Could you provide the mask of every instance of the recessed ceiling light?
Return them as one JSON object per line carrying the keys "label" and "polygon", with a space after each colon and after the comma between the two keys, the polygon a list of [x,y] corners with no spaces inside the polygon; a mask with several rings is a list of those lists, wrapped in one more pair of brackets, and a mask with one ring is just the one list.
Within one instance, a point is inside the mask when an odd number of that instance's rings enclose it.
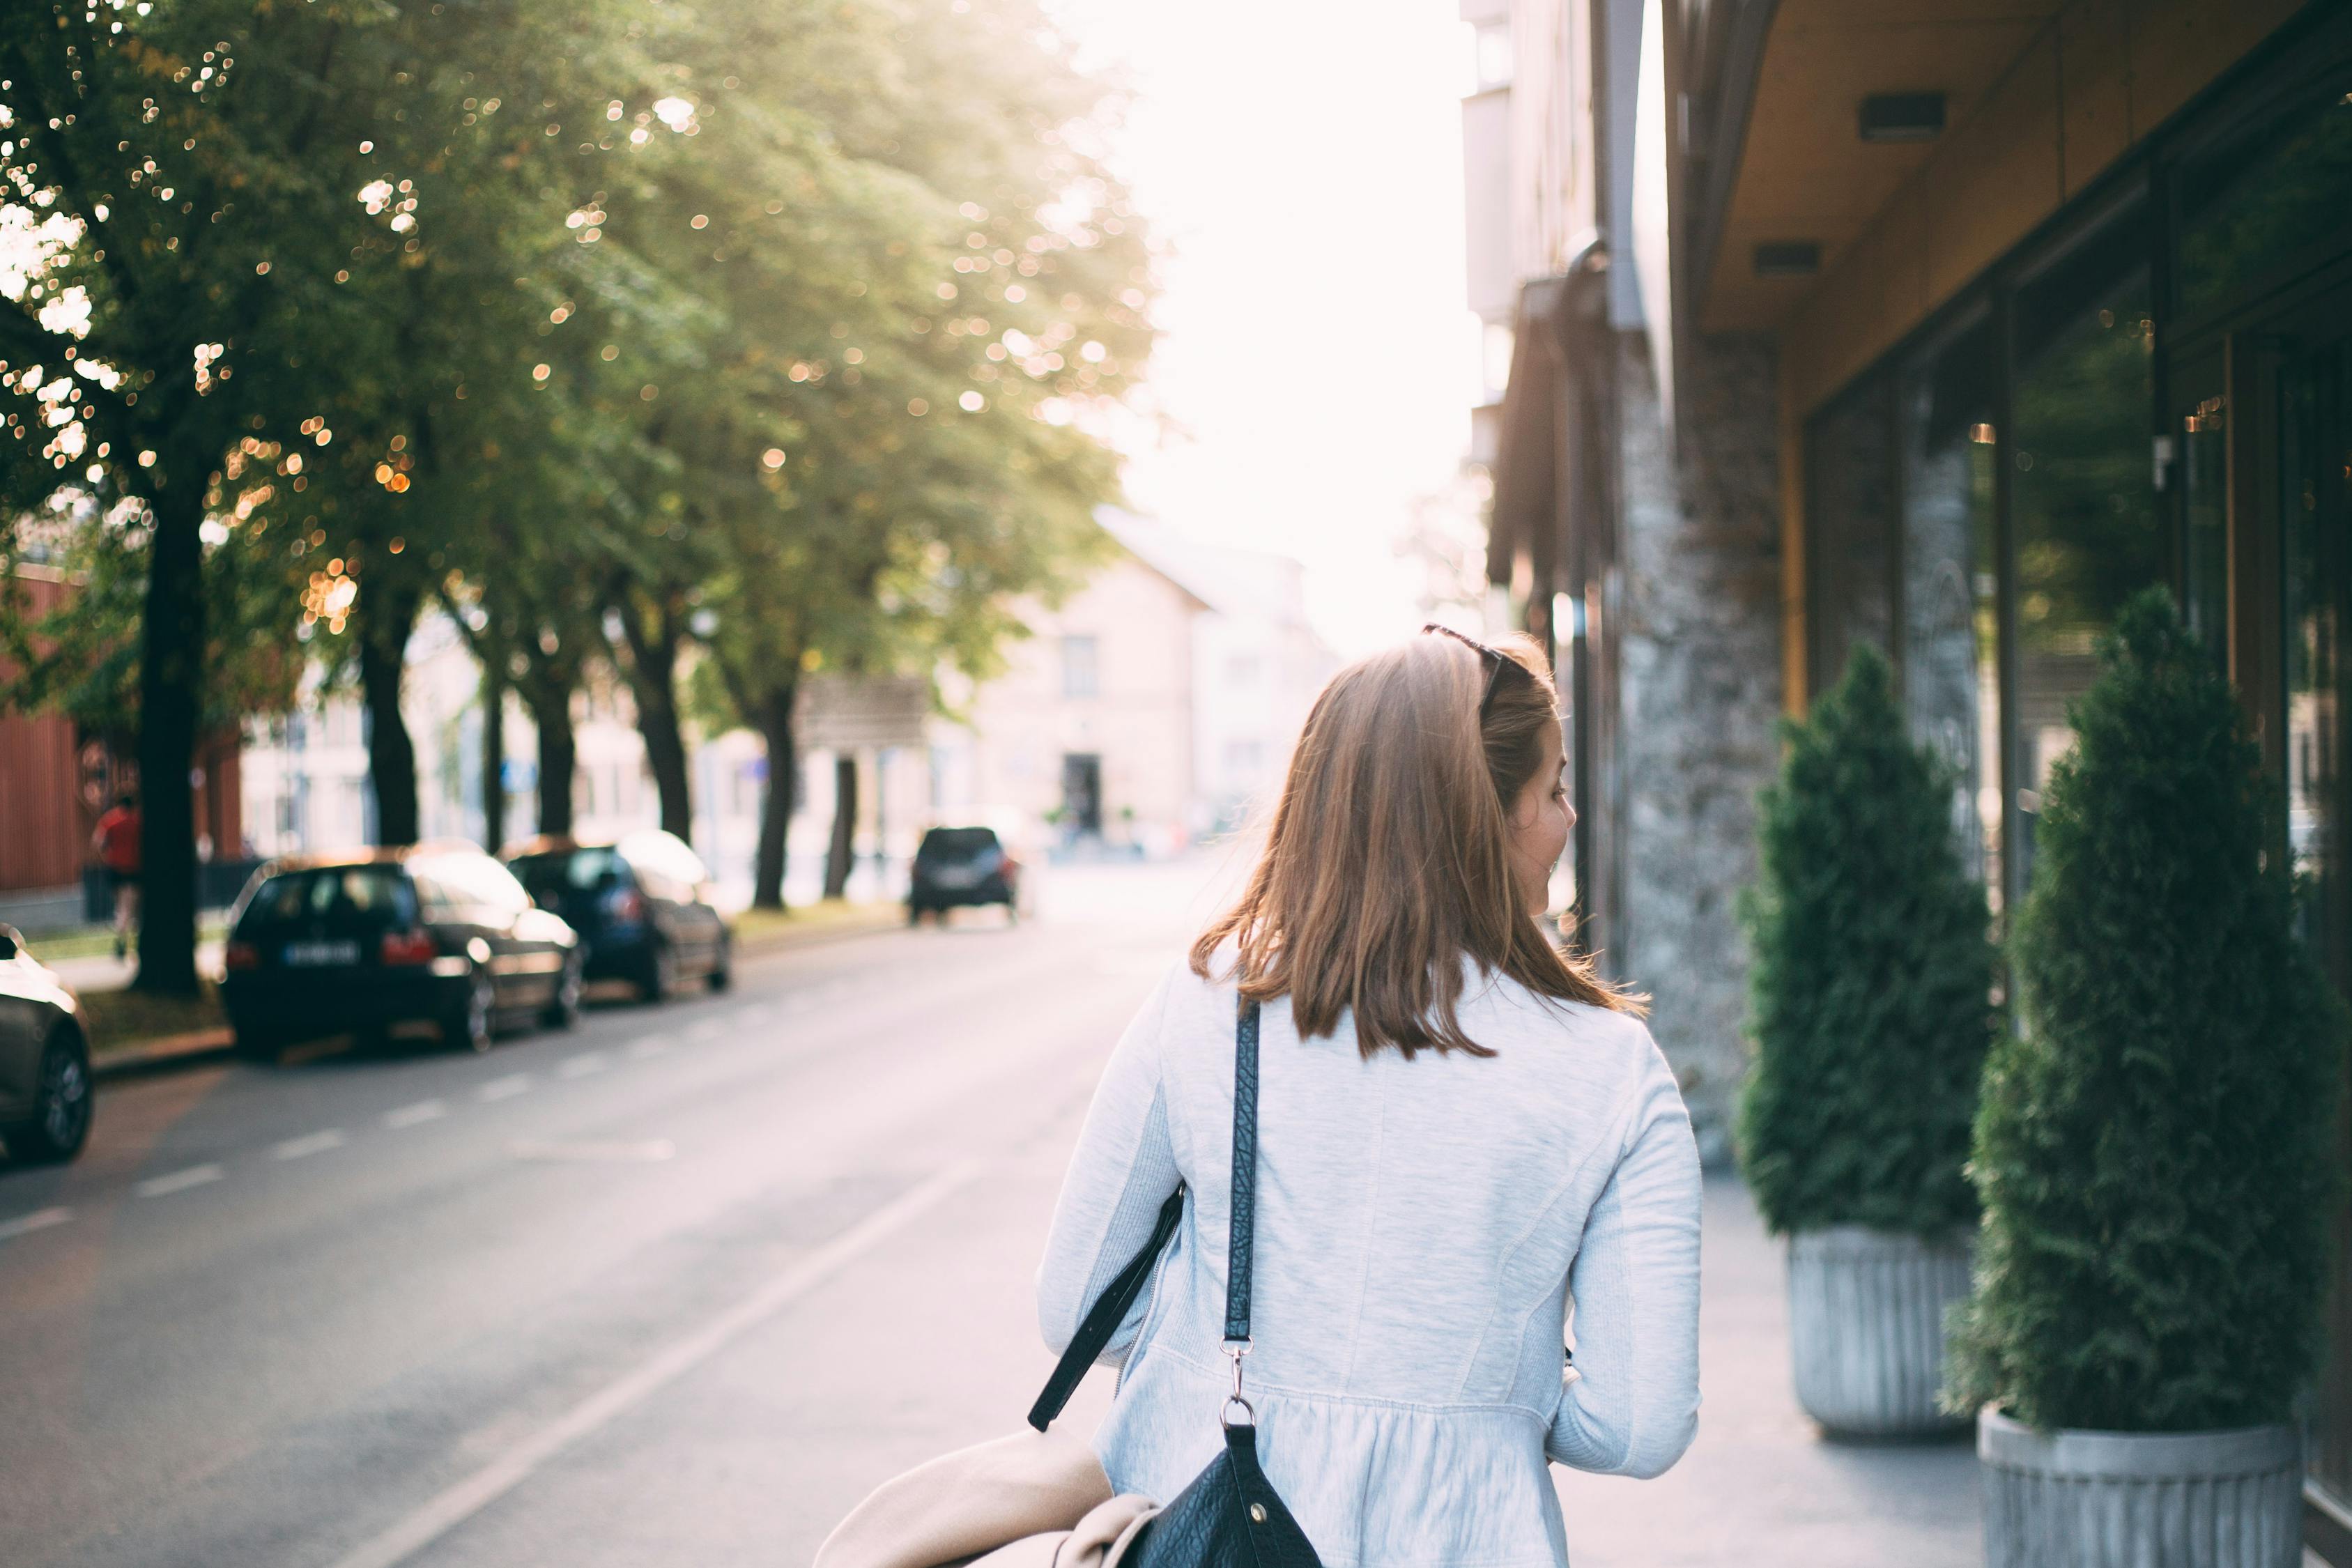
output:
{"label": "recessed ceiling light", "polygon": [[1904,92],[1869,95],[1863,100],[1859,110],[1859,135],[1864,142],[1910,142],[1933,140],[1946,126],[1946,96],[1941,92]]}
{"label": "recessed ceiling light", "polygon": [[1821,261],[1821,246],[1813,241],[1761,242],[1754,247],[1753,270],[1759,278],[1780,278],[1810,276],[1818,272]]}

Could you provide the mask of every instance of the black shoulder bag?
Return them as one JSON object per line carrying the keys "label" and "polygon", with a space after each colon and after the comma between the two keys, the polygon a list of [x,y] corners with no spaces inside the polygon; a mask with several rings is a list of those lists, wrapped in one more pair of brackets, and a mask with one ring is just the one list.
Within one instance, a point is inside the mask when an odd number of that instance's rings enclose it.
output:
{"label": "black shoulder bag", "polygon": [[[1256,1458],[1255,1409],[1243,1395],[1243,1360],[1251,1348],[1250,1312],[1255,1199],[1259,1006],[1244,1003],[1237,1022],[1226,1312],[1223,1350],[1232,1362],[1233,1387],[1219,1415],[1226,1447],[1162,1511],[1148,1522],[1122,1562],[1136,1568],[1321,1568],[1314,1550],[1265,1476]],[[1164,1203],[1150,1241],[1108,1285],[1087,1315],[1029,1415],[1029,1424],[1042,1433],[1057,1415],[1139,1298],[1181,1215],[1184,1194],[1181,1187]]]}

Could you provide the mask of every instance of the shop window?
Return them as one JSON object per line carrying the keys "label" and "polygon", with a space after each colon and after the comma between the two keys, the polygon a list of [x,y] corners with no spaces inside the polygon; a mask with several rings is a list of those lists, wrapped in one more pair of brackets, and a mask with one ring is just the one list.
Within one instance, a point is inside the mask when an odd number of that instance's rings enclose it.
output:
{"label": "shop window", "polygon": [[2352,81],[2338,78],[2293,96],[2280,111],[2217,142],[2182,163],[2177,191],[2181,220],[2178,268],[2179,299],[2184,313],[2195,313],[2242,296],[2258,285],[2289,277],[2352,243]]}
{"label": "shop window", "polygon": [[2043,271],[2017,294],[2012,437],[2001,448],[2011,466],[2016,579],[2019,889],[2030,879],[2033,826],[2053,765],[2073,744],[2066,710],[2096,675],[2096,644],[2126,598],[2149,584],[2169,580],[2169,549],[2158,508],[2153,466],[2152,329],[2145,214],[2137,207]]}
{"label": "shop window", "polygon": [[[2284,757],[2288,844],[2304,930],[2340,989],[2352,985],[2352,873],[2346,858],[2346,647],[2352,631],[2352,342],[2342,340],[2305,348],[2283,363],[2276,386],[2284,632]],[[2331,1301],[2330,1353],[2313,1398],[2306,1457],[2312,1479],[2339,1501],[2352,1501],[2352,1287],[2340,1280]]]}
{"label": "shop window", "polygon": [[1067,699],[1092,699],[1099,694],[1097,639],[1091,636],[1066,636],[1061,639],[1063,694]]}
{"label": "shop window", "polygon": [[1920,355],[1901,374],[1897,393],[1902,486],[1904,697],[1915,734],[1944,759],[1955,777],[1951,823],[1966,866],[1988,885],[1996,910],[2000,903],[2000,702],[1995,502],[1997,340],[1989,313]]}
{"label": "shop window", "polygon": [[1865,641],[1893,656],[1896,552],[1891,378],[1879,374],[1846,393],[1815,418],[1809,430],[1807,475],[1808,683],[1817,694],[1839,679],[1853,645]]}

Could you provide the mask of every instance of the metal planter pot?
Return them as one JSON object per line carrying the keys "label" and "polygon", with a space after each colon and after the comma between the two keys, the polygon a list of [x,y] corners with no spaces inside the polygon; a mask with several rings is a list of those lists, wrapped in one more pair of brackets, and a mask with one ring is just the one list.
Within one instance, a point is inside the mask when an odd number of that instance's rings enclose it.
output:
{"label": "metal planter pot", "polygon": [[2300,1441],[2295,1428],[2285,1425],[2208,1432],[2147,1434],[2064,1429],[2041,1434],[1987,1406],[1978,1416],[1978,1448],[1983,1479],[1984,1534],[1988,1568],[2296,1568],[2302,1560]]}
{"label": "metal planter pot", "polygon": [[1921,1437],[1960,1431],[1967,1421],[1937,1410],[1935,1401],[1944,1362],[1944,1320],[1947,1308],[1969,1293],[1972,1237],[1964,1234],[1937,1241],[1858,1226],[1837,1226],[1794,1234],[1788,1247],[1790,1334],[1797,1396],[1809,1415],[1832,1436],[1863,1438]]}

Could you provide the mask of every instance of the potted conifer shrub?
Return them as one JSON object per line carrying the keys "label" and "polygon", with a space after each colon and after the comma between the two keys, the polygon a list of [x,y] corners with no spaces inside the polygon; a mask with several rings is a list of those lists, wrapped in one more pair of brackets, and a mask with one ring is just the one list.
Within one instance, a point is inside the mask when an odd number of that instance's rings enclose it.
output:
{"label": "potted conifer shrub", "polygon": [[1983,1061],[1995,1029],[1995,958],[1983,889],[1963,868],[1952,820],[1954,777],[1934,754],[1910,742],[1885,658],[1869,647],[1857,647],[1840,683],[1817,701],[1806,721],[1785,725],[1783,769],[1759,800],[1759,877],[1741,905],[1751,951],[1749,1030],[1755,1051],[1739,1112],[1739,1163],[1768,1225],[1788,1239],[1790,1327],[1796,1392],[1806,1412],[1832,1435],[1869,1437],[1920,1436],[1965,1426],[1937,1405],[1946,1311],[1968,1292],[1976,1198],[1963,1173]]}
{"label": "potted conifer shrub", "polygon": [[2072,710],[2077,742],[2043,793],[2031,893],[2012,935],[2023,1029],[1998,1043],[1989,1062],[1971,1168],[1985,1209],[1975,1292],[1953,1322],[1952,1403],[1978,1412],[1988,1562],[2000,1568],[2293,1568],[2299,1561],[2300,1454],[2290,1407],[2313,1366],[2325,1279],[2332,1134],[2345,1019],[2316,963],[2296,935],[2276,783],[2265,780],[2231,689],[2159,589],[2129,603],[2103,650],[2100,679]]}

